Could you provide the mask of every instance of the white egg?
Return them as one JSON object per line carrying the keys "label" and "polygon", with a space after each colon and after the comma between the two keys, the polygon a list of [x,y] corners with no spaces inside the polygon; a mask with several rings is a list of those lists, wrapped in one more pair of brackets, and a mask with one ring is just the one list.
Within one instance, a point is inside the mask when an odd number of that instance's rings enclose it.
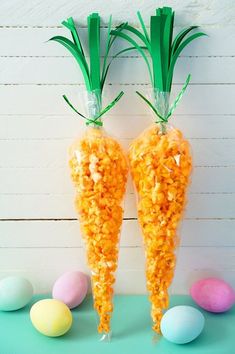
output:
{"label": "white egg", "polygon": [[204,317],[200,311],[193,307],[189,306],[175,306],[167,311],[163,316],[161,322],[161,330],[162,334],[165,338],[171,342],[178,344],[184,344],[192,341],[199,336],[202,331],[204,327],[205,321]]}
{"label": "white egg", "polygon": [[23,307],[29,303],[32,298],[33,294],[33,288],[31,284],[27,279],[17,276],[12,276],[4,278],[0,281],[0,311],[12,311],[17,310]]}

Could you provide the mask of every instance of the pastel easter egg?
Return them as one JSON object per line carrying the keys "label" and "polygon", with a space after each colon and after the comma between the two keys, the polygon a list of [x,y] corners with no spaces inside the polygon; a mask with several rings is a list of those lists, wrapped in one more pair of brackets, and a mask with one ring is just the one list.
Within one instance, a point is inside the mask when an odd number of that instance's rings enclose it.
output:
{"label": "pastel easter egg", "polygon": [[27,279],[17,276],[9,276],[0,280],[0,311],[12,311],[17,310],[22,308],[28,304],[32,298],[33,294],[33,288],[31,284]]}
{"label": "pastel easter egg", "polygon": [[72,271],[64,274],[58,278],[53,287],[52,295],[54,299],[57,299],[63,302],[71,309],[76,307],[81,304],[85,297],[87,293],[88,289],[88,280],[87,275],[79,271]]}
{"label": "pastel easter egg", "polygon": [[194,283],[190,289],[190,293],[193,299],[199,306],[208,311],[217,313],[224,312],[228,310],[232,307],[235,302],[235,292],[233,288],[229,284],[224,281],[220,279],[214,278],[205,278],[207,279],[202,279]]}
{"label": "pastel easter egg", "polygon": [[52,337],[56,337],[64,335],[70,328],[72,324],[72,315],[70,310],[63,302],[53,299],[45,299],[39,301],[33,305],[30,311],[30,318],[33,325],[39,332],[46,336]]}
{"label": "pastel easter egg", "polygon": [[164,338],[171,342],[178,344],[183,344],[188,343],[192,341],[199,336],[203,329],[205,321],[204,317],[200,311],[193,307],[189,306],[175,306],[167,311],[163,316],[160,325],[162,334]]}

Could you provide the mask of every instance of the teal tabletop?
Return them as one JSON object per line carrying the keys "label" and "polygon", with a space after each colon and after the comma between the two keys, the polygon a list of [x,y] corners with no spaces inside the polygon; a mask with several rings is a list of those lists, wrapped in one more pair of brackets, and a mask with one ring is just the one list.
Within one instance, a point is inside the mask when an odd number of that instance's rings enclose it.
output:
{"label": "teal tabletop", "polygon": [[[12,312],[0,312],[0,354],[121,354],[150,354],[154,353],[165,354],[176,354],[180,353],[195,354],[231,354],[235,353],[235,308],[223,314],[213,314],[202,310],[206,320],[204,329],[200,336],[192,342],[184,345],[177,345],[169,342],[160,336],[154,334],[151,328],[151,321],[149,315],[150,306],[147,297],[142,295],[119,295],[115,297],[115,307],[112,324],[112,337],[110,342],[102,342],[96,331],[96,316],[92,306],[92,300],[90,296],[77,308],[72,310],[73,316],[73,323],[72,327],[68,333],[61,337],[51,338],[44,336],[35,330],[31,323],[29,316],[29,312],[31,305],[40,299],[48,297],[45,295],[38,295],[33,298],[33,302],[23,309]],[[176,295],[171,297],[171,307],[177,305],[190,305],[197,307],[193,300],[188,296],[180,296]]]}

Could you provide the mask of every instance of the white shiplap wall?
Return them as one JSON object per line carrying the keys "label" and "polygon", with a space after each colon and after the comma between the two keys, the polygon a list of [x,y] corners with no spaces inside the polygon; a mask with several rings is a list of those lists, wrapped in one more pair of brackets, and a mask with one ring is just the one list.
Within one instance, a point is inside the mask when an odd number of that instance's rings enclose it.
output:
{"label": "white shiplap wall", "polygon": [[[136,25],[136,11],[140,9],[146,20],[156,6],[167,5],[162,1],[135,1],[127,0],[114,1],[56,0],[46,1],[1,0],[0,6],[0,277],[10,274],[22,274],[31,279],[37,291],[49,291],[57,276],[70,269],[86,269],[84,254],[73,204],[73,189],[70,181],[66,152],[69,145],[83,130],[82,124],[63,102],[61,95],[65,92],[74,102],[82,79],[74,61],[64,49],[55,43],[44,43],[54,34],[69,34],[59,25],[63,19],[72,15],[79,23],[84,37],[86,30],[85,18],[90,11],[99,11],[103,16],[105,26],[111,11],[117,24],[125,19]],[[187,293],[192,280],[209,275],[219,275],[235,285],[235,109],[234,101],[235,69],[235,9],[233,0],[189,1],[167,1],[176,11],[176,22],[178,29],[184,25],[199,24],[210,37],[197,40],[185,50],[177,66],[175,76],[175,90],[179,89],[188,72],[192,72],[192,81],[172,121],[181,128],[192,144],[194,160],[194,170],[187,211],[182,227],[182,240],[173,291],[180,293]],[[106,130],[120,139],[124,146],[150,123],[149,112],[135,94],[136,89],[144,90],[149,80],[143,60],[133,53],[130,57],[117,59],[110,72],[107,99],[111,98],[122,89],[126,93],[118,105],[111,111],[105,122]],[[117,277],[117,291],[124,293],[141,293],[145,291],[144,270],[144,261],[141,237],[136,218],[135,200],[132,186],[129,181],[125,206],[125,214],[121,239],[120,259]]]}

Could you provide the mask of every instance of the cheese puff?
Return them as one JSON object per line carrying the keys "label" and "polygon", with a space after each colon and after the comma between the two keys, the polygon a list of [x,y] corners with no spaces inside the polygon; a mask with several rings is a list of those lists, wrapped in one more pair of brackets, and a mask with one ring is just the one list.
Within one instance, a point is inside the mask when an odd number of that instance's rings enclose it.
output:
{"label": "cheese puff", "polygon": [[152,305],[151,314],[153,322],[153,328],[156,332],[160,333],[160,323],[164,309],[168,308],[169,302],[168,289],[173,279],[175,266],[176,262],[175,251],[179,241],[177,234],[177,228],[182,216],[186,202],[186,193],[190,178],[192,163],[189,145],[179,130],[174,128],[168,129],[166,133],[162,134],[158,126],[159,125],[155,125],[141,134],[138,138],[131,143],[129,151],[129,158],[132,177],[138,194],[138,218],[142,231],[145,248],[146,260],[146,271],[147,287],[149,294],[149,298]]}
{"label": "cheese puff", "polygon": [[101,128],[89,128],[81,139],[76,140],[70,149],[70,159],[69,163],[71,170],[71,177],[74,183],[76,191],[75,205],[78,213],[80,222],[82,235],[86,245],[87,260],[91,273],[92,284],[94,300],[94,306],[99,316],[98,332],[102,333],[106,333],[110,332],[110,326],[111,314],[113,310],[112,298],[113,294],[113,285],[115,281],[114,273],[117,269],[119,237],[123,214],[122,203],[125,192],[128,171],[126,158],[119,144],[113,139],[105,134]]}

